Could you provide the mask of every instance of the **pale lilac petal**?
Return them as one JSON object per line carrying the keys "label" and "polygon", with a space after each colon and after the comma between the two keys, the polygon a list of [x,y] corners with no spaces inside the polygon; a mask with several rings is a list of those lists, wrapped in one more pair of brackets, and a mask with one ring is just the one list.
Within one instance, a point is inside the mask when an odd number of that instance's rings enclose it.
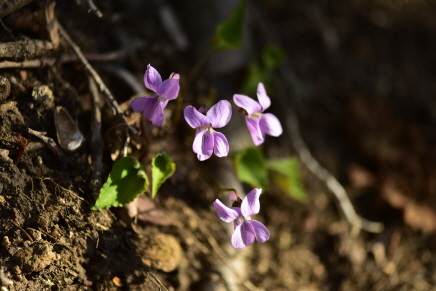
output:
{"label": "pale lilac petal", "polygon": [[223,134],[219,132],[214,132],[214,134],[213,134],[215,139],[214,142],[214,154],[219,157],[224,157],[228,155],[229,149],[229,145],[227,139],[224,134]]}
{"label": "pale lilac petal", "polygon": [[260,203],[259,198],[262,192],[262,189],[254,188],[254,189],[250,191],[242,202],[241,205],[241,211],[244,217],[248,217],[255,214],[259,213],[260,209]]}
{"label": "pale lilac petal", "polygon": [[232,97],[234,102],[237,106],[242,108],[250,115],[256,112],[261,112],[262,108],[259,102],[258,102],[254,100],[249,97],[242,95],[236,94]]}
{"label": "pale lilac petal", "polygon": [[197,129],[195,135],[195,136],[192,147],[193,152],[197,154],[202,152],[202,142],[203,136],[207,130],[208,129],[202,129],[204,130]]}
{"label": "pale lilac petal", "polygon": [[152,122],[153,126],[162,126],[164,119],[164,109],[166,106],[168,102],[168,100],[162,99],[158,97],[150,96],[152,97],[144,97],[146,98],[144,106],[143,114],[145,118]]}
{"label": "pale lilac petal", "polygon": [[158,86],[162,83],[162,79],[158,71],[149,64],[147,67],[144,77],[144,82],[146,87],[151,90],[155,92],[157,91]]}
{"label": "pale lilac petal", "polygon": [[207,111],[207,109],[205,105],[201,106],[198,110],[199,112],[205,115],[206,115]]}
{"label": "pale lilac petal", "polygon": [[169,79],[164,81],[158,85],[156,91],[155,91],[158,95],[163,97],[168,100],[172,100],[177,98],[180,88],[179,81],[180,80],[172,78],[174,79]]}
{"label": "pale lilac petal", "polygon": [[247,246],[252,244],[254,241],[256,236],[253,227],[248,223],[244,222],[238,226],[235,229],[231,239],[233,247],[237,249],[241,249]]}
{"label": "pale lilac petal", "polygon": [[218,217],[225,222],[229,222],[233,221],[239,217],[241,217],[240,207],[228,207],[223,204],[220,200],[216,199],[213,203],[215,207]]}
{"label": "pale lilac petal", "polygon": [[149,98],[153,96],[150,96],[146,97],[140,97],[133,99],[130,105],[133,111],[139,113],[144,111],[146,103],[147,103],[147,98]]}
{"label": "pale lilac petal", "polygon": [[176,73],[174,74],[169,78],[171,79],[175,79],[179,80],[180,79],[180,75]]}
{"label": "pale lilac petal", "polygon": [[206,115],[208,117],[209,121],[214,128],[220,128],[226,125],[227,125],[230,120],[232,114],[231,103],[226,100],[222,100],[210,108]]}
{"label": "pale lilac petal", "polygon": [[205,126],[209,126],[209,122],[206,116],[201,113],[195,108],[194,107],[189,105],[184,110],[184,116],[187,123],[193,128],[197,128]]}
{"label": "pale lilac petal", "polygon": [[263,143],[265,138],[265,134],[261,132],[259,124],[260,120],[259,116],[248,116],[245,118],[247,127],[251,135],[253,141],[256,146],[257,146]]}
{"label": "pale lilac petal", "polygon": [[256,240],[261,243],[263,243],[269,239],[270,237],[270,233],[268,229],[260,222],[255,220],[251,220],[246,222],[247,223],[251,224],[251,226],[252,226],[256,236]]}
{"label": "pale lilac petal", "polygon": [[193,146],[193,151],[197,154],[198,160],[203,161],[209,158],[213,154],[214,142],[214,138],[213,134],[211,134],[209,130],[205,130],[197,133],[194,139]]}
{"label": "pale lilac petal", "polygon": [[236,201],[238,197],[237,196],[235,192],[231,192],[230,195],[230,199],[229,197],[230,201],[234,202],[235,201]]}
{"label": "pale lilac petal", "polygon": [[281,135],[283,131],[282,127],[280,122],[276,116],[270,113],[266,113],[265,115],[264,113],[259,123],[259,126],[262,133],[277,137]]}
{"label": "pale lilac petal", "polygon": [[264,87],[263,83],[260,82],[258,85],[257,90],[257,97],[262,108],[261,112],[262,112],[271,106],[271,101],[269,97],[266,93],[265,87]]}
{"label": "pale lilac petal", "polygon": [[[234,225],[234,230],[240,225],[245,222],[245,220],[241,218],[242,219],[237,219],[233,221]],[[240,211],[240,207],[234,207],[238,209],[239,209],[239,213]],[[242,214],[241,212],[241,216],[242,218]]]}

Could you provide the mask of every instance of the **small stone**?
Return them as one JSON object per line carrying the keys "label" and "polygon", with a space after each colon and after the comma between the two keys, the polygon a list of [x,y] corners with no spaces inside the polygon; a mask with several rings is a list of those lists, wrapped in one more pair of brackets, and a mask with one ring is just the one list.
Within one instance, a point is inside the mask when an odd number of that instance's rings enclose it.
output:
{"label": "small stone", "polygon": [[150,265],[157,269],[161,270],[165,272],[171,272],[175,270],[179,265],[182,257],[182,249],[179,243],[175,237],[168,234],[164,234],[160,233],[150,239],[146,245],[145,255],[142,259],[145,264]]}
{"label": "small stone", "polygon": [[59,144],[61,148],[68,152],[72,152],[76,150],[80,147],[84,140],[84,136],[79,129],[76,123],[65,108],[61,106],[57,106],[55,110],[54,115],[54,119],[57,137]]}
{"label": "small stone", "polygon": [[46,100],[50,100],[53,101],[54,99],[53,93],[51,89],[46,85],[42,85],[33,88],[32,95],[33,100],[38,102],[42,102]]}
{"label": "small stone", "polygon": [[17,266],[14,266],[12,269],[13,274],[16,275],[21,275],[22,273],[21,269]]}
{"label": "small stone", "polygon": [[7,249],[8,248],[10,247],[11,243],[8,236],[5,236],[3,237],[2,246]]}

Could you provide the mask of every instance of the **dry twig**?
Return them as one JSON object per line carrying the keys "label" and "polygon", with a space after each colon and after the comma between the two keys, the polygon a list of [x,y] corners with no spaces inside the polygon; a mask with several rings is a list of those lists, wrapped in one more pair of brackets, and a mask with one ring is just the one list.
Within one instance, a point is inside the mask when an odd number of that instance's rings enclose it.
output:
{"label": "dry twig", "polygon": [[0,0],[0,18],[12,13],[33,1],[34,0]]}
{"label": "dry twig", "polygon": [[150,272],[146,272],[147,276],[152,283],[156,285],[159,289],[160,290],[169,291],[154,274]]}
{"label": "dry twig", "polygon": [[94,13],[98,18],[100,18],[104,15],[102,13],[97,7],[94,3],[93,0],[87,0],[88,4],[90,8],[89,11]]}
{"label": "dry twig", "polygon": [[57,145],[55,141],[51,138],[47,137],[45,132],[41,132],[28,128],[28,132],[33,135],[41,139],[49,148],[58,158],[64,155],[62,151]]}
{"label": "dry twig", "polygon": [[15,222],[12,220],[9,221],[22,232],[30,241],[34,241],[34,238],[23,228]]}
{"label": "dry twig", "polygon": [[48,52],[52,51],[56,47],[49,41],[33,39],[24,39],[16,42],[0,43],[0,58],[19,59],[28,59],[44,55]]}
{"label": "dry twig", "polygon": [[123,113],[120,108],[114,97],[99,75],[84,56],[80,49],[75,43],[60,23],[56,21],[58,27],[61,34],[71,47],[85,67],[85,68],[90,74],[97,84],[101,92],[103,92],[109,104],[113,110],[116,115],[120,117],[124,120]]}
{"label": "dry twig", "polygon": [[57,20],[56,23],[61,34],[72,48],[94,80],[98,86],[101,92],[103,92],[107,102],[114,112],[118,119],[121,124],[125,126],[125,130],[126,138],[122,152],[123,156],[127,156],[127,147],[130,140],[129,131],[137,132],[128,125],[120,108],[117,102],[112,94],[99,75],[90,64],[85,57],[78,46],[74,42],[66,31],[60,23]]}
{"label": "dry twig", "polygon": [[93,171],[90,184],[94,195],[98,195],[99,190],[102,184],[101,180],[103,163],[102,164],[103,154],[102,150],[104,147],[104,142],[101,133],[101,113],[100,109],[101,107],[100,96],[96,85],[94,80],[89,76],[89,85],[92,97],[93,97],[93,101],[92,128],[92,161]]}
{"label": "dry twig", "polygon": [[[348,222],[357,229],[362,229],[369,232],[378,233],[382,231],[384,227],[382,223],[367,220],[359,216],[356,212],[344,188],[333,175],[320,165],[318,161],[313,157],[304,142],[299,132],[298,123],[295,113],[292,112],[290,115],[289,112],[286,121],[287,128],[291,136],[292,143],[301,160],[313,174],[315,174],[318,178],[324,182],[329,189],[335,196]],[[292,111],[289,108],[288,111]]]}
{"label": "dry twig", "polygon": [[[32,60],[26,60],[22,62],[4,61],[0,63],[0,69],[9,68],[39,68],[43,67],[52,66],[56,64],[60,64],[79,61],[79,57],[76,55],[63,55],[60,59],[54,58],[43,58]],[[88,61],[97,62],[107,62],[117,60],[122,57],[122,53],[118,52],[113,52],[105,54],[86,54],[85,57]]]}

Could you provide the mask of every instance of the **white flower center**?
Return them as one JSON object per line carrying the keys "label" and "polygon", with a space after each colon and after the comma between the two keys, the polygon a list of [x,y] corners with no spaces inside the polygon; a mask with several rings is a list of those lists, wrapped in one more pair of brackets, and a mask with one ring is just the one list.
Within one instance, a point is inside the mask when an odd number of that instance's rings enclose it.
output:
{"label": "white flower center", "polygon": [[249,116],[250,118],[255,119],[261,119],[263,117],[263,113],[259,112],[255,112]]}
{"label": "white flower center", "polygon": [[200,131],[207,130],[211,133],[214,133],[214,131],[212,127],[213,126],[201,126],[203,127],[199,127],[198,130]]}

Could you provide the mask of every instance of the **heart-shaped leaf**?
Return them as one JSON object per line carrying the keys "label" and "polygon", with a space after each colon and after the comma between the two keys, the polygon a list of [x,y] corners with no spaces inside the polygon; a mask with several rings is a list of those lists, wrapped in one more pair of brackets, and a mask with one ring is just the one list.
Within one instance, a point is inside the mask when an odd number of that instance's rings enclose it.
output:
{"label": "heart-shaped leaf", "polygon": [[288,159],[272,160],[268,160],[266,163],[267,168],[273,171],[273,178],[276,182],[279,187],[293,198],[300,201],[305,201],[307,198],[307,196],[301,181],[299,165],[298,161],[294,158],[286,158]]}
{"label": "heart-shaped leaf", "polygon": [[152,163],[152,198],[154,198],[163,182],[173,175],[176,169],[176,166],[169,155],[165,153],[160,153],[153,158]]}
{"label": "heart-shaped leaf", "polygon": [[234,157],[234,162],[237,175],[240,180],[249,184],[253,187],[260,188],[266,188],[267,182],[267,170],[265,166],[265,162],[264,157],[260,149],[256,147],[250,147],[237,152]]}
{"label": "heart-shaped leaf", "polygon": [[221,51],[225,50],[229,50],[239,48],[242,42],[243,30],[244,15],[245,5],[245,0],[241,0],[238,6],[232,12],[229,17],[218,25],[216,29],[215,34],[213,38],[213,48]]}
{"label": "heart-shaped leaf", "polygon": [[136,197],[147,189],[149,184],[147,176],[140,164],[134,157],[124,157],[115,162],[107,180],[100,191],[99,197],[92,209],[93,210],[99,210],[113,206],[117,207],[125,205],[133,201]]}

